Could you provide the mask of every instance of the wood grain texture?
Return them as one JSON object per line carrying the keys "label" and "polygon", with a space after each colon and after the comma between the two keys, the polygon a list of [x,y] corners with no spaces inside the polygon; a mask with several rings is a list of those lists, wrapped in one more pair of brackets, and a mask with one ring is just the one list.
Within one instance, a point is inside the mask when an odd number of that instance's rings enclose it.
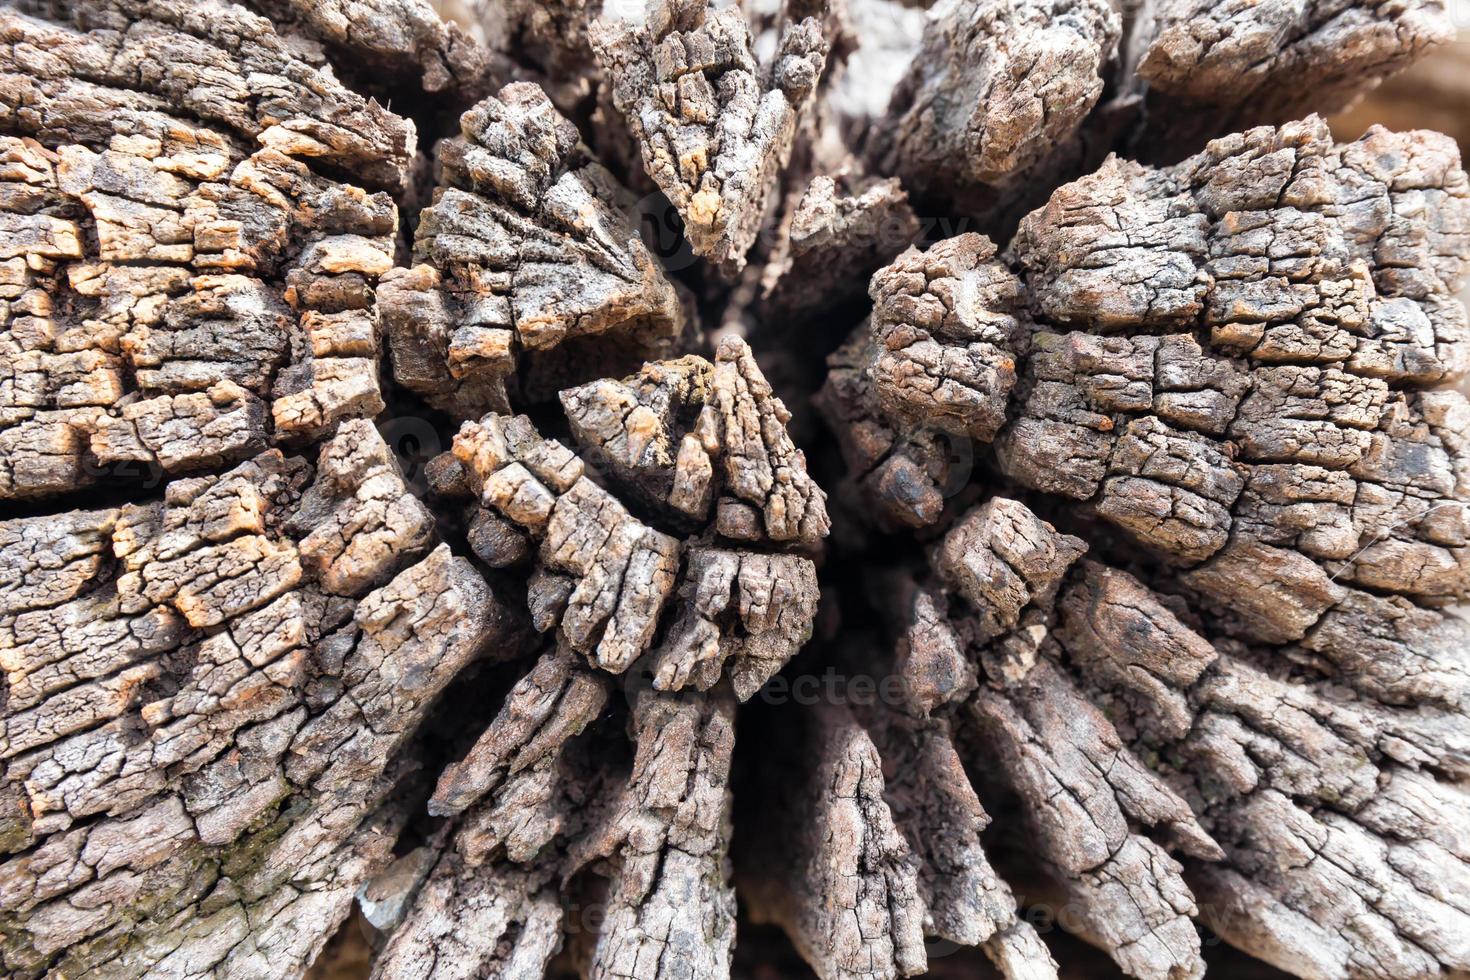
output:
{"label": "wood grain texture", "polygon": [[465,3],[454,21],[425,0],[16,0],[0,9],[0,972],[8,977],[267,978],[304,975],[345,922],[372,977],[719,980],[760,956],[779,971],[778,934],[821,980],[955,975],[964,947],[1016,980],[1076,976],[1076,936],[1140,980],[1200,978],[1216,942],[1301,977],[1451,977],[1470,972],[1470,723],[1470,491],[1470,333],[1461,299],[1470,244],[1470,185],[1451,137],[1377,127],[1341,142],[1315,112],[1334,112],[1450,37],[1450,12],[1435,0],[1341,5],[840,0]]}

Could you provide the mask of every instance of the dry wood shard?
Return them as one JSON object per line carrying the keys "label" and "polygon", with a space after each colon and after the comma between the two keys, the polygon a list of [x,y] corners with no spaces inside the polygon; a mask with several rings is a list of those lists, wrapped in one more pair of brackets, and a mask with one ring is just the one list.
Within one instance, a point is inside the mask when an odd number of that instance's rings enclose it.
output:
{"label": "dry wood shard", "polygon": [[511,84],[461,116],[461,136],[440,143],[436,157],[441,182],[432,205],[422,210],[415,238],[415,267],[391,271],[381,291],[395,378],[431,404],[460,417],[508,409],[506,382],[523,360],[534,388],[548,392],[586,376],[589,338],[602,343],[596,350],[618,350],[620,363],[633,365],[666,349],[684,326],[676,292],[628,220],[626,192],[580,145],[576,128],[559,114],[538,86],[524,82]]}
{"label": "dry wood shard", "polygon": [[[723,549],[688,543],[640,519],[609,489],[592,480],[583,459],[556,440],[542,439],[528,418],[491,415],[461,427],[452,450],[482,510],[520,527],[539,543],[529,598],[538,630],[556,629],[565,642],[605,670],[621,674],[648,652],[655,686],[661,690],[710,689],[726,668],[742,701],[752,694],[804,644],[817,609],[815,565],[806,556],[755,551],[755,546],[816,545],[829,529],[824,494],[807,475],[805,461],[783,428],[787,417],[742,341],[723,342],[713,364],[697,357],[648,364],[639,374],[621,381],[603,380],[561,393],[574,436],[618,490],[661,509],[673,528],[691,520],[738,545]],[[660,618],[681,577],[678,618],[655,645]]]}
{"label": "dry wood shard", "polygon": [[1078,130],[1103,91],[1107,65],[1115,55],[1123,26],[1117,11],[1105,2],[1055,3],[1030,0],[946,0],[929,11],[920,48],[888,104],[887,117],[873,130],[871,153],[880,172],[898,174],[908,188],[926,198],[959,201],[966,210],[984,212],[1017,205],[1012,198],[1055,180],[1080,154]]}
{"label": "dry wood shard", "polygon": [[732,274],[744,267],[746,254],[758,234],[777,175],[788,162],[799,120],[808,108],[824,69],[829,44],[815,16],[784,24],[769,64],[757,62],[751,31],[738,7],[716,5],[706,0],[654,0],[638,21],[605,16],[592,28],[592,43],[610,83],[612,99],[640,146],[644,168],[681,215],[693,251]]}

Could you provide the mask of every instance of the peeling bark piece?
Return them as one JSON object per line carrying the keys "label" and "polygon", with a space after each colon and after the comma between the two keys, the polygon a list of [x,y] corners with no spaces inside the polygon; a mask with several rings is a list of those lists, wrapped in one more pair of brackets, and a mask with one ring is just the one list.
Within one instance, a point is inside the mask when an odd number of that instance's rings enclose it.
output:
{"label": "peeling bark piece", "polygon": [[670,626],[665,642],[654,651],[651,667],[655,689],[675,691],[688,687],[703,691],[711,689],[730,663],[728,672],[736,697],[743,702],[753,695],[793,657],[810,636],[817,608],[818,588],[816,569],[811,560],[800,556],[771,555],[703,548],[690,548],[680,592],[681,614]]}
{"label": "peeling bark piece", "polygon": [[921,47],[888,104],[887,117],[875,130],[871,152],[878,172],[896,174],[912,192],[927,200],[956,201],[969,213],[1021,212],[1036,187],[1049,186],[1081,157],[1080,126],[1103,92],[1105,70],[1117,50],[1122,27],[1118,13],[1105,2],[1068,4],[1023,0],[948,0],[929,9]]}
{"label": "peeling bark piece", "polygon": [[810,774],[797,783],[781,832],[780,858],[772,858],[778,881],[752,910],[757,916],[781,924],[807,962],[823,980],[842,978],[891,978],[920,975],[927,969],[917,863],[886,802],[882,761],[871,737],[844,706],[822,705],[812,712],[801,748],[798,771]]}
{"label": "peeling bark piece", "polygon": [[579,737],[606,705],[610,686],[604,675],[585,666],[572,650],[560,647],[544,652],[529,672],[511,689],[497,716],[464,757],[443,772],[428,808],[435,815],[463,815],[422,885],[408,884],[408,911],[374,964],[374,976],[471,977],[540,977],[563,942],[564,901],[559,886],[581,866],[568,848],[584,834],[604,788],[579,752],[605,735]]}
{"label": "peeling bark piece", "polygon": [[[579,757],[579,751],[599,747],[608,734],[576,738],[605,705],[610,683],[568,649],[547,652],[510,693],[500,715],[465,758],[445,773],[431,807],[452,814],[488,792],[466,812],[452,843],[419,891],[404,923],[392,936],[377,969],[429,976],[539,976],[561,943],[562,899],[556,884],[581,871],[594,870],[611,878],[603,921],[588,948],[590,976],[719,976],[727,972],[734,935],[734,895],[727,881],[731,797],[728,783],[735,707],[727,695],[673,696],[631,689],[630,735],[637,749],[625,783],[604,785]],[[482,927],[468,931],[455,925],[468,921]]]}
{"label": "peeling bark piece", "polygon": [[799,120],[807,111],[825,67],[829,44],[816,17],[783,24],[770,64],[758,64],[749,27],[739,8],[715,6],[707,0],[655,0],[640,23],[605,16],[593,25],[590,37],[599,62],[611,81],[613,102],[638,141],[645,170],[679,212],[692,249],[731,277],[740,271],[766,212],[768,198],[779,174],[787,166]]}
{"label": "peeling bark piece", "polygon": [[1343,10],[1315,4],[1206,4],[1183,0],[1171,0],[1152,9],[1140,21],[1136,75],[1148,88],[1148,125],[1156,130],[1150,144],[1161,149],[1165,134],[1216,133],[1263,124],[1279,124],[1313,112],[1335,113],[1349,106],[1357,96],[1410,65],[1435,46],[1453,40],[1455,27],[1439,3],[1416,2],[1403,5],[1369,5]]}
{"label": "peeling bark piece", "polygon": [[679,558],[678,541],[634,518],[615,497],[583,476],[583,462],[558,442],[541,438],[526,417],[487,416],[479,422],[466,423],[455,437],[453,452],[467,470],[471,486],[478,490],[482,504],[527,529],[539,542],[539,560],[545,570],[570,578],[572,586],[565,610],[558,615],[560,634],[575,649],[589,656],[598,667],[620,674],[651,644],[661,609],[674,588]]}
{"label": "peeling bark piece", "polygon": [[676,293],[628,219],[626,193],[579,143],[576,127],[560,115],[538,86],[515,82],[460,116],[461,136],[441,143],[437,151],[440,182],[433,204],[423,210],[415,236],[415,268],[390,273],[381,296],[396,378],[435,406],[461,418],[507,409],[505,382],[523,360],[541,389],[553,389],[569,381],[558,372],[586,370],[575,363],[579,344],[593,343],[614,364],[633,364],[662,352],[683,327],[683,316]]}

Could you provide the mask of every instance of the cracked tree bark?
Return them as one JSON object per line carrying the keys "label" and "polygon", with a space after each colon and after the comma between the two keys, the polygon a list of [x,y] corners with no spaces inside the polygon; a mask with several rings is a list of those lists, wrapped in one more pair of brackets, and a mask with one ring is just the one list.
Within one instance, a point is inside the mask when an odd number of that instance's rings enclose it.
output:
{"label": "cracked tree bark", "polygon": [[468,3],[458,24],[425,0],[15,0],[0,7],[0,970],[5,976],[228,978],[300,976],[356,908],[371,932],[373,977],[700,980],[740,975],[741,929],[769,923],[823,980],[884,980],[941,971],[938,951],[970,946],[1009,979],[1069,976],[1036,907],[1142,980],[1198,978],[1214,958],[1208,936],[1299,977],[1411,978],[1470,974],[1469,625],[1453,611],[1470,587],[1470,331],[1459,296],[1470,247],[1470,181],[1448,136],[1377,129],[1340,144],[1320,119],[1450,36],[1439,2],[1340,5],[847,0]]}

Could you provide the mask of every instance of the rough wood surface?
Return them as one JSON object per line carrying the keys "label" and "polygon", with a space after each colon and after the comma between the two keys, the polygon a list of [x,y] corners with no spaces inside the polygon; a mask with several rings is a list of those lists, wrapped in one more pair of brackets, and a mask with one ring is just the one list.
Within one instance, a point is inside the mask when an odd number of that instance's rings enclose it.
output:
{"label": "rough wood surface", "polygon": [[1096,0],[1053,3],[1028,0],[947,0],[930,10],[921,46],[888,105],[888,121],[873,130],[875,166],[882,172],[897,173],[912,190],[929,198],[948,196],[962,201],[966,210],[987,211],[997,207],[1002,197],[1018,197],[1055,181],[1057,174],[1075,164],[1081,126],[1103,92],[1105,68],[1116,55],[1122,28],[1120,17],[1110,4]]}
{"label": "rough wood surface", "polygon": [[644,168],[680,214],[692,249],[724,271],[738,272],[766,214],[768,196],[790,155],[798,120],[815,92],[829,45],[815,16],[784,24],[770,64],[757,63],[750,28],[738,7],[717,5],[707,0],[654,0],[638,21],[622,21],[606,16],[593,27],[593,43],[611,86],[611,97],[640,146]]}
{"label": "rough wood surface", "polygon": [[1028,0],[622,0],[459,4],[458,23],[424,0],[16,0],[0,7],[0,972],[8,977],[269,978],[303,975],[340,928],[364,930],[373,977],[706,980],[778,971],[777,935],[823,980],[954,974],[948,951],[970,946],[1007,979],[1073,977],[1064,929],[1140,980],[1195,979],[1220,960],[1216,939],[1301,977],[1414,978],[1470,974],[1470,626],[1454,610],[1470,589],[1470,333],[1459,297],[1470,246],[1470,185],[1450,137],[1377,128],[1338,143],[1321,120],[1450,36],[1441,3],[1045,3]]}
{"label": "rough wood surface", "polygon": [[[1110,526],[1107,554],[1142,562],[1146,583],[1118,566],[1076,559],[1088,548],[1015,501],[995,497],[952,524],[930,559],[941,597],[913,603],[908,650],[947,682],[955,716],[974,725],[972,749],[1021,802],[1044,858],[1078,910],[1075,926],[1135,977],[1199,976],[1205,967],[1190,916],[1284,969],[1307,976],[1426,976],[1465,969],[1463,907],[1452,888],[1423,890],[1429,852],[1457,868],[1461,852],[1418,821],[1394,822],[1401,793],[1441,820],[1462,804],[1466,623],[1437,609],[1466,597],[1464,396],[1443,387],[1466,372],[1465,312],[1456,300],[1470,225],[1470,198],[1453,143],[1433,134],[1371,131],[1358,143],[1335,146],[1320,119],[1216,140],[1201,154],[1163,171],[1113,159],[1026,217],[1005,256],[1039,326],[1009,350],[1026,363],[993,449],[997,466],[1015,486],[1074,503],[1056,511],[1078,527]],[[942,263],[953,238],[879,272],[863,352],[835,363],[824,397],[832,424],[849,426],[845,456],[869,499],[912,524],[944,520],[939,509],[913,506],[915,483],[939,504],[914,435],[913,394],[894,387],[882,290],[924,253]],[[1005,322],[1014,308],[979,288],[944,312],[957,320]],[[954,396],[924,412],[932,431],[954,431]],[[945,392],[951,373],[936,358],[918,393]],[[915,481],[873,479],[878,468],[921,474]]]}

